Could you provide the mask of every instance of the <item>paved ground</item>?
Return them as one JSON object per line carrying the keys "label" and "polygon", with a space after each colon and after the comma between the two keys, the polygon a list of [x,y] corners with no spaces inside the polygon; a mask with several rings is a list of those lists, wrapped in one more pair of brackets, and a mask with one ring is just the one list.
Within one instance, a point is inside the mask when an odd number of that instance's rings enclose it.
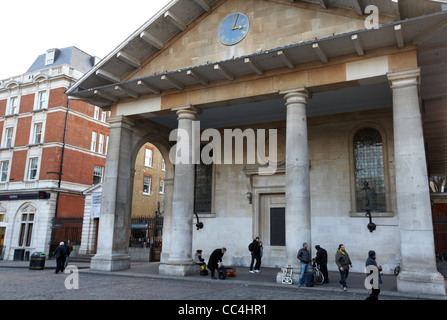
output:
{"label": "paved ground", "polygon": [[[369,293],[364,287],[365,276],[361,274],[351,273],[348,279],[348,292],[343,292],[337,284],[339,275],[334,272],[330,272],[330,283],[309,288],[299,288],[295,285],[281,285],[276,283],[276,275],[279,270],[275,269],[264,268],[260,274],[249,274],[248,268],[238,267],[235,278],[228,278],[224,280],[215,280],[198,275],[183,277],[162,276],[158,275],[158,263],[132,263],[131,269],[119,272],[97,272],[89,269],[89,263],[81,262],[71,262],[78,269],[78,289],[66,289],[74,286],[74,274],[55,273],[55,262],[50,260],[46,262],[45,270],[28,270],[29,262],[0,261],[0,299],[5,300],[175,300],[179,301],[186,300],[262,300],[266,301],[281,300],[364,300]],[[380,300],[437,299],[444,299],[441,297],[419,296],[397,292],[395,276],[383,276],[384,283],[381,288]]]}

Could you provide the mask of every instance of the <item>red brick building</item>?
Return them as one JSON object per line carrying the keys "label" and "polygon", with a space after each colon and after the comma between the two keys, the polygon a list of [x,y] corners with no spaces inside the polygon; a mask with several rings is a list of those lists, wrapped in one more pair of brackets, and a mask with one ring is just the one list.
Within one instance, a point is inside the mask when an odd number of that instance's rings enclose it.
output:
{"label": "red brick building", "polygon": [[81,240],[82,219],[84,212],[84,198],[83,191],[94,184],[102,182],[108,142],[109,127],[106,121],[108,114],[99,108],[82,101],[69,100],[64,91],[96,64],[97,58],[74,47],[59,49],[51,49],[38,57],[26,73],[0,82],[0,259],[25,259],[34,252],[40,251],[48,254],[54,249],[49,246],[68,239],[75,243]]}

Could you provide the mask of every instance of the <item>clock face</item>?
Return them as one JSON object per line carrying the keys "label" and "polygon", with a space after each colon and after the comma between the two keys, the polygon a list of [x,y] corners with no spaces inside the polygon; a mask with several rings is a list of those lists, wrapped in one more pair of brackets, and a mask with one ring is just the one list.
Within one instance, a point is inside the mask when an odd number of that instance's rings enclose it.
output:
{"label": "clock face", "polygon": [[247,35],[249,28],[249,20],[245,14],[241,13],[232,13],[223,19],[218,30],[218,37],[221,42],[225,45],[233,45],[239,43]]}

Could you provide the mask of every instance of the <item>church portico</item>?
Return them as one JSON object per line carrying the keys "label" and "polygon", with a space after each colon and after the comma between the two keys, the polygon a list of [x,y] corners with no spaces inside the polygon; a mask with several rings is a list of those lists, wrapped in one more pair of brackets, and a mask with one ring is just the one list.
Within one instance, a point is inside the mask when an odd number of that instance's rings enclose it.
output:
{"label": "church portico", "polygon": [[[355,29],[359,21],[344,13],[343,18],[337,17],[341,9],[325,9],[318,6],[303,7],[301,2],[263,2],[261,7],[248,8],[246,2],[234,1],[205,1],[210,5],[179,33],[164,44],[157,43],[161,54],[148,57],[145,64],[109,83],[103,83],[99,74],[111,66],[104,63],[81,84],[90,86],[89,90],[74,91],[69,94],[112,109],[111,130],[99,229],[98,252],[92,262],[92,269],[115,270],[130,268],[127,252],[134,154],[143,141],[156,140],[168,162],[167,195],[160,273],[183,276],[197,271],[193,259],[194,251],[202,249],[206,260],[214,249],[225,247],[224,265],[249,266],[251,257],[246,247],[256,235],[260,237],[264,247],[263,266],[279,268],[289,264],[298,266],[297,252],[306,241],[312,254],[317,243],[329,252],[328,270],[337,270],[334,257],[338,244],[343,243],[353,260],[353,272],[363,272],[368,250],[375,250],[385,273],[390,274],[399,263],[403,271],[398,279],[399,291],[445,294],[444,279],[436,269],[424,133],[420,86],[425,79],[418,61],[418,46],[431,36],[419,29],[439,30],[446,13],[387,23],[371,30]],[[316,16],[309,9],[332,15],[341,21],[356,20],[348,32],[302,42],[284,43],[268,50],[251,47],[267,35],[237,24],[240,15],[228,11],[230,3],[238,4],[253,29],[269,7],[280,15]],[[194,39],[216,19],[224,24],[229,16],[233,17],[233,30],[247,31],[236,44],[228,44],[210,31],[207,63],[195,63],[197,52],[186,39]],[[135,36],[153,44],[149,24]],[[230,59],[221,59],[234,48],[243,50]],[[177,14],[174,6],[166,9],[165,18]],[[142,54],[134,45],[120,49]],[[368,211],[376,228],[368,229]],[[167,72],[157,72],[159,66],[166,66]],[[284,41],[290,41],[292,34],[287,34]],[[180,0],[172,3],[187,5]],[[116,62],[111,54],[109,62]]]}

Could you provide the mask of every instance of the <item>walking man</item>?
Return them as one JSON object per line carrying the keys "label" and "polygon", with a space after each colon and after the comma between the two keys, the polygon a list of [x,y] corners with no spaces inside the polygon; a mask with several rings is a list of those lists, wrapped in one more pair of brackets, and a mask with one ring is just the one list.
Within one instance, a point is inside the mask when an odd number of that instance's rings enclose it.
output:
{"label": "walking man", "polygon": [[335,261],[339,269],[340,275],[340,279],[339,284],[343,289],[345,292],[347,289],[347,285],[346,281],[348,277],[349,271],[349,267],[353,268],[352,267],[352,264],[348,254],[345,249],[344,245],[340,244],[338,249],[335,255]]}
{"label": "walking man", "polygon": [[251,262],[249,271],[250,273],[254,273],[253,268],[255,261],[255,249],[257,249],[259,240],[259,237],[257,237],[250,243],[249,247],[248,247],[251,254]]}
{"label": "walking man", "polygon": [[[376,255],[375,251],[371,250],[368,253],[368,257],[366,261],[365,266],[367,267],[371,265],[377,267],[378,271],[378,284],[382,284],[383,282],[382,281],[380,271],[381,273],[382,269],[380,265],[378,266],[376,262]],[[378,300],[379,292],[380,294],[380,290],[379,286],[376,290],[373,286],[372,291],[372,293],[365,299],[368,300]],[[374,272],[372,271],[371,270],[370,274]],[[373,279],[372,281],[371,279],[371,285],[372,283]]]}
{"label": "walking man", "polygon": [[304,275],[308,270],[309,263],[311,259],[310,258],[310,254],[308,250],[307,251],[308,246],[307,242],[303,243],[303,247],[298,251],[297,257],[300,261],[300,274],[298,286],[299,288],[303,284],[305,279]]}

